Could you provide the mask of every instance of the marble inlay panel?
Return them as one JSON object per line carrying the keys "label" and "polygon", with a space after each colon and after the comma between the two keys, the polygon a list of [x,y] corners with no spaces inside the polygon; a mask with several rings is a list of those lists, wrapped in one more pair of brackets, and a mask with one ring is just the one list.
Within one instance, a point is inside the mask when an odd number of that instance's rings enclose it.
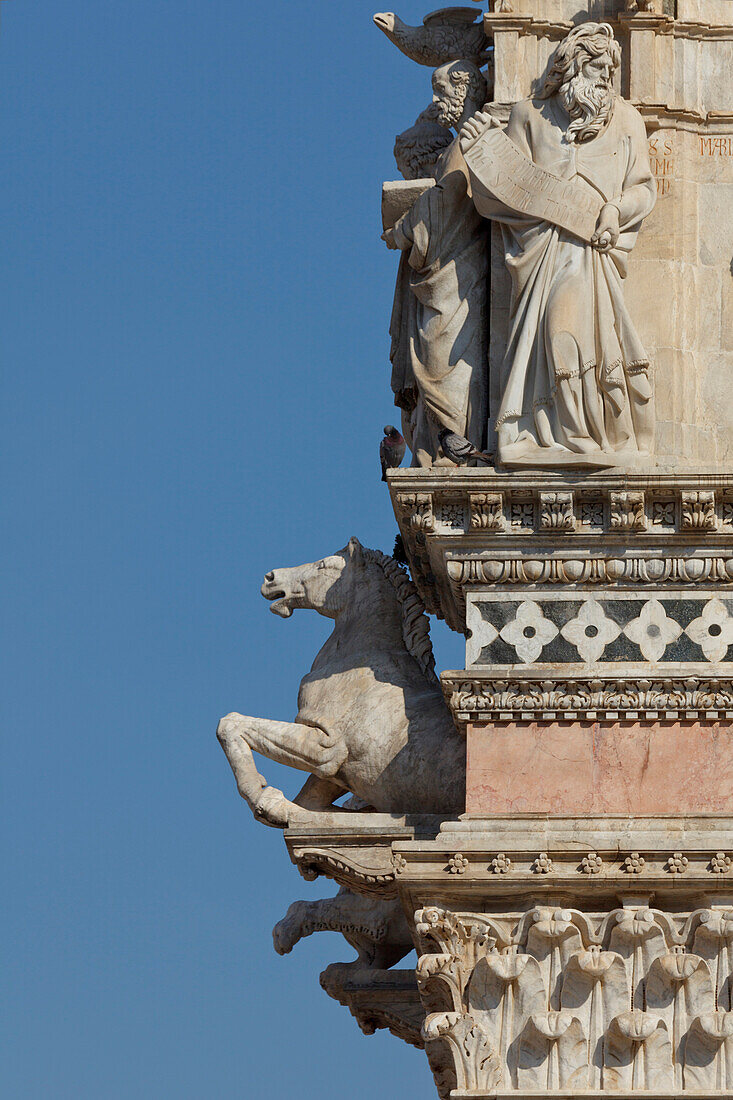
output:
{"label": "marble inlay panel", "polygon": [[513,587],[510,594],[495,591],[469,594],[467,609],[467,667],[521,667],[541,665],[588,669],[596,666],[606,674],[619,665],[637,673],[640,666],[659,665],[666,671],[711,671],[710,666],[733,666],[733,601],[708,591],[672,591],[599,594],[597,590],[553,593],[519,592]]}

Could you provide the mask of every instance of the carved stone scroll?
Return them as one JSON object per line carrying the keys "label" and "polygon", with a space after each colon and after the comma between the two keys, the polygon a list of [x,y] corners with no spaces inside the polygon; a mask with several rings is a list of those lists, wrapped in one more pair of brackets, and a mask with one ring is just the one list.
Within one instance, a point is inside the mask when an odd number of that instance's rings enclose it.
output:
{"label": "carved stone scroll", "polygon": [[596,228],[600,211],[603,204],[601,198],[590,198],[586,189],[578,186],[572,181],[561,178],[533,163],[501,129],[493,128],[482,135],[482,140],[471,145],[463,143],[464,156],[471,172],[474,198],[478,209],[482,211],[483,202],[497,200],[526,215],[561,226],[585,242],[590,242]]}

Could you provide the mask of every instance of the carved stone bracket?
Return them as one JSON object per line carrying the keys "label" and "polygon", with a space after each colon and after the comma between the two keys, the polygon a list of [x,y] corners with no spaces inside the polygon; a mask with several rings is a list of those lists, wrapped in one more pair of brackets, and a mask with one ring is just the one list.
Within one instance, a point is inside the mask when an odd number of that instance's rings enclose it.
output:
{"label": "carved stone bracket", "polygon": [[613,492],[609,493],[610,513],[610,522],[613,529],[624,531],[645,531],[647,527],[647,520],[644,509],[644,495],[643,491],[629,492]]}
{"label": "carved stone bracket", "polygon": [[340,885],[362,895],[381,899],[396,897],[396,876],[400,870],[399,860],[393,858],[392,843],[398,839],[411,839],[416,835],[432,835],[437,830],[440,818],[413,818],[418,824],[409,824],[389,815],[336,813],[330,816],[333,820],[328,824],[328,814],[321,815],[321,823],[312,827],[303,826],[285,831],[285,840],[291,859],[306,880],[311,881],[320,876],[332,879]]}
{"label": "carved stone bracket", "polygon": [[716,531],[718,523],[715,506],[715,493],[710,491],[702,492],[683,492],[681,500],[681,525],[683,530],[695,530]]}
{"label": "carved stone bracket", "polygon": [[389,1030],[394,1036],[419,1049],[424,1049],[424,1041],[421,1034],[425,1013],[420,999],[414,970],[376,970],[356,967],[352,965],[331,965],[321,976],[321,986],[330,996],[349,1009],[364,1034],[370,1035],[381,1029]]}
{"label": "carved stone bracket", "polygon": [[479,530],[499,532],[506,529],[506,520],[504,515],[503,494],[499,492],[469,493],[470,524],[471,530]]}
{"label": "carved stone bracket", "polygon": [[434,519],[431,493],[402,493],[398,495],[397,501],[405,516],[412,530],[418,532],[429,532],[434,530]]}

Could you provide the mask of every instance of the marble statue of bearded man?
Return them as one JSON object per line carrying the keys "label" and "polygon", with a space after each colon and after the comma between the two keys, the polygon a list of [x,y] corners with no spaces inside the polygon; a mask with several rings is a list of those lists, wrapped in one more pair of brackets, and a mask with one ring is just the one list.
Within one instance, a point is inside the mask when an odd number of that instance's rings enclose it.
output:
{"label": "marble statue of bearded man", "polygon": [[[416,466],[455,465],[442,451],[438,433],[446,428],[482,451],[484,446],[488,419],[488,294],[489,250],[488,225],[470,200],[465,166],[457,139],[441,154],[433,171],[437,184],[422,193],[409,210],[382,236],[389,247],[401,250],[402,255],[391,325],[392,345],[392,385],[396,402],[403,410],[403,430]],[[442,66],[433,73],[433,117],[442,127],[459,129],[486,102],[487,84],[482,72],[469,61],[457,60]]]}
{"label": "marble statue of bearded man", "polygon": [[491,146],[491,128],[499,125],[487,113],[480,113],[461,130],[461,146],[468,163],[474,201],[480,213],[501,223],[507,264],[512,282],[509,334],[501,381],[501,404],[496,416],[499,460],[520,465],[611,465],[628,463],[649,452],[654,428],[648,358],[631,321],[622,292],[628,261],[642,222],[655,205],[656,187],[650,168],[644,122],[635,108],[613,92],[612,82],[621,56],[610,25],[588,22],[574,28],[559,47],[540,96],[514,105],[505,133],[522,156],[545,172],[534,184],[537,193],[567,186],[591,215],[591,228],[585,240],[560,224],[531,215],[531,198],[498,201],[489,160],[484,161],[489,170],[476,176],[470,166]]}

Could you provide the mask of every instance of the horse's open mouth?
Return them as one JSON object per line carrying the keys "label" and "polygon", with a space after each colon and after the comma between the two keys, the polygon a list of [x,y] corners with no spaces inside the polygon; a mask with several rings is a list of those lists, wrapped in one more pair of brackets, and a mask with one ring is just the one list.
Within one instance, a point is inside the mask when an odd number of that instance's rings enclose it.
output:
{"label": "horse's open mouth", "polygon": [[293,594],[287,594],[284,588],[271,586],[271,584],[266,581],[261,590],[262,594],[267,600],[271,602],[271,611],[275,614],[281,617],[286,618],[292,615],[292,610],[291,602],[293,599]]}
{"label": "horse's open mouth", "polygon": [[284,594],[279,598],[277,596],[267,598],[275,600],[271,605],[271,609],[272,613],[284,618],[290,617],[292,614],[292,609],[289,604],[288,599]]}

